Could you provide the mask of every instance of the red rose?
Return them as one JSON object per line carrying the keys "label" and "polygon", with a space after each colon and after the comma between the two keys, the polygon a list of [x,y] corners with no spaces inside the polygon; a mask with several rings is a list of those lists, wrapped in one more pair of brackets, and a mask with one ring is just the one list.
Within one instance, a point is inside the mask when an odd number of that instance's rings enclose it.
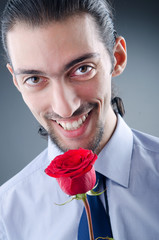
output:
{"label": "red rose", "polygon": [[75,195],[85,193],[93,188],[95,184],[96,180],[96,176],[93,164],[94,164],[97,158],[97,155],[95,154],[90,150],[82,149],[81,148],[77,150],[70,150],[61,155],[57,156],[50,164],[45,170],[46,174],[57,179],[59,185],[64,192],[69,195]]}

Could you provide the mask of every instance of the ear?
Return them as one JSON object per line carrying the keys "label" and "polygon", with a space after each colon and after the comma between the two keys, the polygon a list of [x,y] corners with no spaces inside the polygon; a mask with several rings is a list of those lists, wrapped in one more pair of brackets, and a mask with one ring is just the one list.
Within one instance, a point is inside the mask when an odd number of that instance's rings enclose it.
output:
{"label": "ear", "polygon": [[126,43],[124,38],[120,36],[116,39],[116,43],[114,49],[114,69],[112,73],[113,78],[114,77],[120,75],[124,70],[126,66],[127,60],[127,54],[126,47]]}
{"label": "ear", "polygon": [[12,66],[8,63],[6,66],[10,73],[11,73],[13,80],[13,82],[17,89],[20,91],[19,86],[14,73]]}

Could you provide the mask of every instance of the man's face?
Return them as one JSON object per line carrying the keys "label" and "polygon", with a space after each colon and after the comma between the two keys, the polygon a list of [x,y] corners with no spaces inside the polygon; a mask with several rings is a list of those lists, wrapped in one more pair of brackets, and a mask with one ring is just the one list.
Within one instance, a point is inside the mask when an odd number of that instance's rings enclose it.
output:
{"label": "man's face", "polygon": [[13,75],[14,82],[21,93],[24,100],[37,120],[48,132],[57,145],[64,150],[71,149],[75,149],[80,147],[94,150],[98,153],[110,138],[114,130],[116,123],[116,117],[110,105],[111,97],[111,72],[112,66],[110,57],[104,45],[99,39],[94,22],[88,15],[83,15],[78,17],[73,17],[61,22],[53,22],[48,25],[33,28],[23,23],[17,23],[14,27],[8,34],[8,47],[13,69],[9,68]]}

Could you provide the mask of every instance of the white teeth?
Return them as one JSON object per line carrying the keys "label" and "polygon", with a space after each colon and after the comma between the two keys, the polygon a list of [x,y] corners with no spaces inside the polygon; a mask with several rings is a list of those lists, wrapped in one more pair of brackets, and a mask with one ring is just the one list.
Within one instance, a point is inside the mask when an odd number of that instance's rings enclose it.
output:
{"label": "white teeth", "polygon": [[82,120],[81,117],[78,121],[78,124],[81,125],[82,124]]}
{"label": "white teeth", "polygon": [[63,130],[69,130],[67,131],[78,129],[85,121],[88,116],[88,114],[84,115],[81,119],[80,117],[78,120],[71,122],[73,123],[69,122],[65,122],[55,121],[65,129]]}
{"label": "white teeth", "polygon": [[66,128],[65,123],[61,122],[63,123],[57,123],[60,124],[65,130]]}
{"label": "white teeth", "polygon": [[83,116],[82,119],[82,121],[85,121],[86,120],[86,116]]}
{"label": "white teeth", "polygon": [[71,128],[71,123],[66,123],[66,129],[70,130]]}
{"label": "white teeth", "polygon": [[72,124],[72,125],[75,130],[78,126],[78,122],[76,121],[75,120]]}

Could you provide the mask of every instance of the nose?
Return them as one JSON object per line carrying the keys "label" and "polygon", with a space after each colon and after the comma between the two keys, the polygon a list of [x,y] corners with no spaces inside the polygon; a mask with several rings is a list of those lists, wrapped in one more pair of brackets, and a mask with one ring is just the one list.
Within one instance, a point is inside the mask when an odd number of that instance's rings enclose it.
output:
{"label": "nose", "polygon": [[53,86],[52,95],[52,104],[51,102],[52,107],[52,111],[58,115],[63,118],[67,118],[71,117],[74,112],[80,107],[80,100],[76,93],[76,90],[68,83],[57,81],[58,82],[54,82]]}

